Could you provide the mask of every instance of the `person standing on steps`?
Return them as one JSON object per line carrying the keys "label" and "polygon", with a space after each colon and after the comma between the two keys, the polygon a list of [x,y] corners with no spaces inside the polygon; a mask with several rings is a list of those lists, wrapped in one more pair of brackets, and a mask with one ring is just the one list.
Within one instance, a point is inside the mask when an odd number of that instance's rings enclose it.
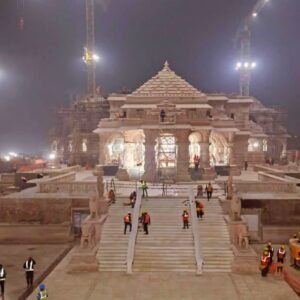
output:
{"label": "person standing on steps", "polygon": [[27,288],[29,288],[33,286],[34,278],[34,268],[36,264],[36,263],[33,258],[29,257],[25,262],[23,265],[24,271],[25,269],[26,278]]}
{"label": "person standing on steps", "polygon": [[264,251],[262,257],[261,255],[260,264],[261,276],[264,277],[266,277],[269,271],[269,253],[268,251]]}
{"label": "person standing on steps", "polygon": [[141,183],[142,193],[142,198],[145,198],[145,196],[147,200],[148,198],[148,188],[147,184],[145,180],[141,180],[140,183]]}
{"label": "person standing on steps", "polygon": [[1,295],[4,300],[5,287],[6,275],[7,275],[6,271],[3,266],[4,265],[0,264],[0,278],[1,294]]}
{"label": "person standing on steps", "polygon": [[183,229],[189,229],[189,214],[187,210],[184,210],[182,215],[183,225]]}
{"label": "person standing on steps", "polygon": [[148,226],[152,224],[151,223],[150,214],[149,216],[148,212],[144,212],[142,215],[142,221],[144,232],[144,234],[148,235],[149,234],[148,227]]}
{"label": "person standing on steps", "polygon": [[124,217],[124,235],[126,234],[127,228],[128,226],[131,233],[132,229],[132,221],[131,214],[129,211]]}
{"label": "person standing on steps", "polygon": [[130,195],[129,199],[130,197],[130,203],[132,208],[134,208],[136,200],[136,195],[137,197],[136,191],[133,191]]}
{"label": "person standing on steps", "polygon": [[205,190],[207,194],[207,199],[208,201],[212,198],[213,188],[211,183],[209,181],[208,185],[207,185]]}
{"label": "person standing on steps", "polygon": [[272,244],[273,243],[269,242],[266,248],[267,248],[267,250],[269,254],[269,265],[271,266],[273,262],[274,250],[273,246],[272,248]]}
{"label": "person standing on steps", "polygon": [[195,201],[196,207],[197,217],[198,219],[202,219],[204,214],[204,204],[203,206],[202,202],[198,201]]}

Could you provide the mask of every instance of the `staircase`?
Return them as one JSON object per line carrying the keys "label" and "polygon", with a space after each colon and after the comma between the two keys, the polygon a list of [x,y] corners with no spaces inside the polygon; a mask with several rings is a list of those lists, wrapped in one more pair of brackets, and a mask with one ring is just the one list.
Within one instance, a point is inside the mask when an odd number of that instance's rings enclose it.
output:
{"label": "staircase", "polygon": [[181,198],[171,198],[173,199],[163,198],[158,199],[152,198],[148,200],[143,199],[142,206],[142,211],[145,210],[150,214],[151,220],[151,224],[149,227],[149,235],[145,235],[141,227],[138,233],[133,266],[133,271],[138,272],[166,272],[170,271],[189,272],[196,272],[196,264],[194,252],[194,245],[192,232],[191,228],[183,230],[182,220],[181,216],[184,208],[189,209],[188,200]]}
{"label": "staircase", "polygon": [[231,248],[231,244],[228,230],[227,225],[225,221],[223,216],[223,212],[218,199],[212,198],[209,202],[205,199],[201,199],[201,201],[204,205],[204,211],[205,213],[203,219],[198,220],[199,236],[201,248],[201,252],[203,256],[204,263],[203,268],[203,272],[231,272],[231,267],[233,259],[233,254]]}
{"label": "staircase", "polygon": [[97,253],[97,259],[99,268],[99,271],[126,271],[126,262],[128,245],[129,233],[129,228],[127,228],[127,234],[125,235],[123,234],[124,228],[123,217],[128,211],[132,211],[131,207],[122,205],[124,202],[128,202],[128,198],[123,198],[117,197],[116,203],[111,205],[108,212],[108,217],[105,223],[103,228],[102,233],[100,244]]}

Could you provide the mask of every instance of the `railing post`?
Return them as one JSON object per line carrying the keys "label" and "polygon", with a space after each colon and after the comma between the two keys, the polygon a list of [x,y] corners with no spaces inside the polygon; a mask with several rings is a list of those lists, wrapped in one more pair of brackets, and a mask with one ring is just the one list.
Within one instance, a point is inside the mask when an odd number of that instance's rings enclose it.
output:
{"label": "railing post", "polygon": [[129,237],[128,247],[127,256],[127,262],[126,260],[127,266],[127,274],[132,274],[132,266],[134,258],[135,247],[138,229],[140,210],[142,198],[141,197],[141,188],[137,188],[137,193],[136,200],[133,213],[132,224],[132,230]]}
{"label": "railing post", "polygon": [[191,216],[192,229],[194,241],[194,246],[195,256],[197,267],[197,272],[196,270],[197,275],[202,275],[203,273],[203,257],[201,251],[201,246],[199,237],[198,222],[197,218],[195,200],[192,188],[189,192],[189,200]]}

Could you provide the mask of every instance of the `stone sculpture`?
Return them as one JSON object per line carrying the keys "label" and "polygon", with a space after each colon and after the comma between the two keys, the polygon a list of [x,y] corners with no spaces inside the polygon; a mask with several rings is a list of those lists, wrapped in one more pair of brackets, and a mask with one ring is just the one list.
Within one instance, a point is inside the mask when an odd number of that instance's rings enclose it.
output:
{"label": "stone sculpture", "polygon": [[237,194],[237,192],[235,188],[234,187],[233,191],[231,203],[231,207],[232,219],[235,221],[237,221],[241,220],[241,200]]}
{"label": "stone sculpture", "polygon": [[227,199],[230,200],[232,199],[233,193],[233,180],[231,174],[228,178],[226,186],[227,192]]}
{"label": "stone sculpture", "polygon": [[93,223],[89,221],[84,221],[81,227],[82,234],[81,235],[81,240],[80,247],[83,249],[89,248],[93,248],[95,243],[95,227]]}

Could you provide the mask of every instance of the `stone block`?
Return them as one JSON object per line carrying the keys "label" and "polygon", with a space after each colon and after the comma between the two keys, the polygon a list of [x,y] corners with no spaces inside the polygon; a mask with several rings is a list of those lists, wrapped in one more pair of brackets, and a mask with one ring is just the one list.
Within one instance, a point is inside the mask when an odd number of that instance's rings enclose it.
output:
{"label": "stone block", "polygon": [[116,175],[117,179],[121,181],[130,181],[130,178],[128,173],[126,169],[119,169]]}

